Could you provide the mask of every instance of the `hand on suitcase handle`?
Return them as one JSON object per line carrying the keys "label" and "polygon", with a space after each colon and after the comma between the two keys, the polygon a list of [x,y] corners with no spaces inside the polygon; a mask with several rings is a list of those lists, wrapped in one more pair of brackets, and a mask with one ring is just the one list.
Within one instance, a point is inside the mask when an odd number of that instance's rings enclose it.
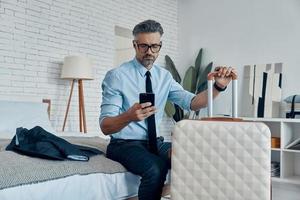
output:
{"label": "hand on suitcase handle", "polygon": [[[213,85],[212,83],[216,76],[218,76],[219,71],[216,71],[212,72],[207,75],[208,83],[208,117],[212,117],[213,115]],[[237,118],[237,116],[238,110],[237,112],[238,107],[237,103],[238,99],[237,88],[237,79],[238,77],[236,73],[231,72],[231,74],[230,74],[233,81],[232,86],[232,116],[233,118]]]}
{"label": "hand on suitcase handle", "polygon": [[[218,76],[218,71],[216,71],[208,73],[207,78],[209,80],[214,80],[215,77]],[[232,77],[232,80],[237,80],[238,78],[238,76],[234,73],[232,71],[230,76]]]}

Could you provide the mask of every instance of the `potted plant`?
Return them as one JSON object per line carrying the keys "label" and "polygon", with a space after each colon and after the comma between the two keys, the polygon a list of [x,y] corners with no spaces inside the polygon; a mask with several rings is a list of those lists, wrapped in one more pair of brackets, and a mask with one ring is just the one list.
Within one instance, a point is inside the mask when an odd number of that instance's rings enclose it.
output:
{"label": "potted plant", "polygon": [[[171,58],[167,55],[165,57],[166,64],[166,68],[172,75],[175,81],[182,85],[184,89],[191,92],[195,94],[197,94],[207,89],[207,75],[212,69],[213,63],[211,62],[206,66],[201,65],[202,63],[202,56],[203,50],[201,47],[198,54],[195,62],[195,66],[190,66],[185,73],[184,79],[183,80],[181,84],[181,78],[176,68],[174,63]],[[167,116],[171,117],[177,122],[183,119],[184,118],[190,118],[191,114],[191,113],[187,112],[189,113],[184,114],[183,110],[179,106],[168,101],[167,102],[165,109]],[[194,112],[192,116],[193,118],[199,115],[199,111],[195,112]]]}

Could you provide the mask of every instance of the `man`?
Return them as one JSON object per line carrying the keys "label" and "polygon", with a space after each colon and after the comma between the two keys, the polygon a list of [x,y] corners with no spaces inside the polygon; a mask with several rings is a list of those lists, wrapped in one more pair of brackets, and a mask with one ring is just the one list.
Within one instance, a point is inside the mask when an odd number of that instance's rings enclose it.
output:
{"label": "man", "polygon": [[[107,148],[107,157],[120,163],[133,173],[141,176],[141,182],[138,193],[139,200],[159,200],[167,173],[170,167],[170,156],[171,144],[163,141],[162,137],[156,138],[157,128],[162,118],[166,101],[169,100],[187,110],[198,110],[207,105],[207,90],[197,95],[184,90],[181,85],[176,82],[168,71],[154,64],[162,45],[161,38],[163,34],[163,29],[158,22],[151,20],[146,20],[136,25],[133,30],[134,39],[133,44],[136,54],[135,58],[108,72],[102,84],[103,94],[103,98],[101,107],[100,126],[103,133],[111,136],[111,141]],[[214,96],[225,89],[230,82],[232,73],[237,74],[234,68],[218,67],[217,75],[213,92]],[[155,107],[149,102],[139,104],[139,93],[151,92],[155,94]]]}

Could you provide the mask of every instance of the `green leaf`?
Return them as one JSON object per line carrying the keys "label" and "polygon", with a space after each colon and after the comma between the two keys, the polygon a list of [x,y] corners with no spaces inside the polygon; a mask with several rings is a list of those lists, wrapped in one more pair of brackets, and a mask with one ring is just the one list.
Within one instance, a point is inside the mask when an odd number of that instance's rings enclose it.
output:
{"label": "green leaf", "polygon": [[196,77],[197,79],[199,75],[201,71],[200,72],[201,68],[202,56],[203,49],[202,48],[200,49],[195,62]]}
{"label": "green leaf", "polygon": [[184,119],[189,119],[191,112],[191,111],[187,112],[186,113],[185,115],[184,113]]}
{"label": "green leaf", "polygon": [[195,93],[196,87],[196,71],[194,67],[192,66],[190,66],[186,72],[183,80],[183,87],[184,89],[193,93]]}
{"label": "green leaf", "polygon": [[207,77],[208,73],[210,73],[212,69],[213,63],[212,61],[211,64],[210,62],[201,74],[199,74],[199,77],[197,85],[197,94],[201,92],[207,88]]}
{"label": "green leaf", "polygon": [[200,84],[197,90],[197,93],[199,93],[207,89],[207,82],[202,82],[204,83]]}
{"label": "green leaf", "polygon": [[172,103],[169,101],[168,100],[165,106],[165,111],[168,117],[170,117],[170,118],[174,116],[172,115],[174,115],[176,111],[175,112],[175,108],[173,104],[174,103]]}
{"label": "green leaf", "polygon": [[181,78],[174,64],[174,63],[168,55],[165,56],[166,65],[166,69],[171,73],[173,77],[176,82],[181,83]]}

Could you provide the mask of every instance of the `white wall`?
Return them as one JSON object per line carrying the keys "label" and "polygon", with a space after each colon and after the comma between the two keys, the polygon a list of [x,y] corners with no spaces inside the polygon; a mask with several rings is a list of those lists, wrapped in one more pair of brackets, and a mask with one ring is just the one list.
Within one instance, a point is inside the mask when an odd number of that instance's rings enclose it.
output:
{"label": "white wall", "polygon": [[[84,82],[85,101],[88,131],[99,131],[98,121],[101,99],[101,90],[100,86],[106,72],[113,67],[115,50],[114,43],[115,26],[132,29],[134,25],[143,20],[151,18],[160,21],[165,30],[163,41],[164,45],[158,62],[164,64],[164,55],[168,54],[177,60],[177,0],[149,0],[131,0],[125,1],[117,0],[12,0],[0,0],[0,99],[5,99],[21,101],[39,101],[43,98],[50,98],[52,102],[52,112],[51,117],[53,125],[59,130],[61,129],[70,87],[70,82],[60,79],[61,65],[65,56],[76,54],[85,54],[94,60],[94,80]],[[67,130],[78,130],[78,111],[77,90],[75,90],[67,126]],[[167,125],[162,131],[169,131]]]}
{"label": "white wall", "polygon": [[[300,85],[299,79],[300,69],[300,53],[299,49],[300,45],[300,0],[294,0],[215,0],[184,0],[178,1],[179,19],[179,44],[180,58],[177,64],[182,75],[188,67],[193,64],[198,51],[201,47],[204,48],[204,59],[206,64],[213,60],[215,65],[231,65],[237,67],[241,78],[243,75],[243,66],[247,64],[262,64],[280,62],[284,62],[282,96],[285,97],[293,94],[300,93],[299,89]],[[231,111],[230,105],[230,90],[229,92],[216,100],[216,105],[215,109],[216,113],[230,113]],[[223,97],[225,95],[225,102]]]}
{"label": "white wall", "polygon": [[115,45],[116,49],[114,61],[114,65],[116,66],[120,65],[125,62],[123,61],[128,61],[132,59],[135,55],[135,51],[132,47],[132,38],[124,37],[115,35]]}

